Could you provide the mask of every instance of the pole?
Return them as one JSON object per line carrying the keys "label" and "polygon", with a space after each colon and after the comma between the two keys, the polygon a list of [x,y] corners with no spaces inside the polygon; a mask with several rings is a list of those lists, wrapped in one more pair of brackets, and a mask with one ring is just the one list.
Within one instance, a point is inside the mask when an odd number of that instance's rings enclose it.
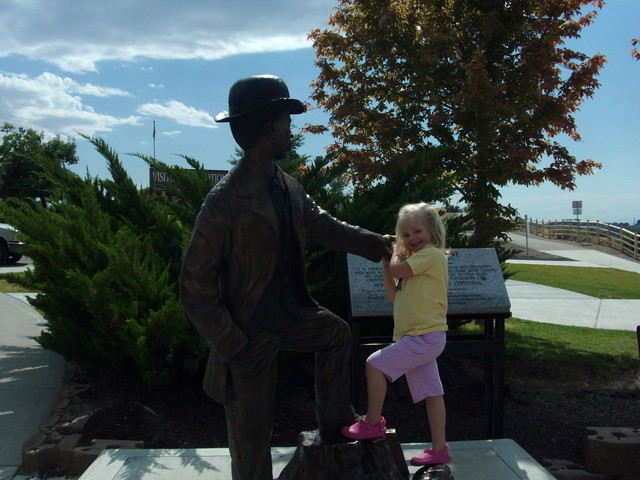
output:
{"label": "pole", "polygon": [[529,253],[528,255],[529,231],[529,226],[528,215],[525,215],[525,238],[526,244],[525,242],[526,247],[525,254],[528,258]]}
{"label": "pole", "polygon": [[156,156],[156,150],[155,146],[156,134],[156,130],[155,121],[153,121],[153,157],[155,160]]}

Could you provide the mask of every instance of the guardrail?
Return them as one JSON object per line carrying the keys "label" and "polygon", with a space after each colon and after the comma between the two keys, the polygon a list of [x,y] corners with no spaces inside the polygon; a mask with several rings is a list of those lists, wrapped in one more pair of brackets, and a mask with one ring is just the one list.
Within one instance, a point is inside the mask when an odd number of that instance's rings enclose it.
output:
{"label": "guardrail", "polygon": [[[631,231],[621,227],[597,221],[568,220],[547,221],[528,218],[529,233],[545,238],[577,241],[593,243],[613,248],[626,254],[636,260],[640,259],[640,234]],[[519,225],[519,229],[524,229],[524,223]]]}

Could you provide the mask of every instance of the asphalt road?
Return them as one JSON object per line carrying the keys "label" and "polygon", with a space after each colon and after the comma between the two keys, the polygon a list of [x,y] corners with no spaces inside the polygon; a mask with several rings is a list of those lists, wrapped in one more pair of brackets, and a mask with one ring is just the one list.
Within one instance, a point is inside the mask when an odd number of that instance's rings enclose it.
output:
{"label": "asphalt road", "polygon": [[22,272],[28,269],[32,268],[32,260],[27,257],[22,257],[21,260],[14,264],[9,265],[7,264],[0,264],[0,274],[6,273],[17,272]]}

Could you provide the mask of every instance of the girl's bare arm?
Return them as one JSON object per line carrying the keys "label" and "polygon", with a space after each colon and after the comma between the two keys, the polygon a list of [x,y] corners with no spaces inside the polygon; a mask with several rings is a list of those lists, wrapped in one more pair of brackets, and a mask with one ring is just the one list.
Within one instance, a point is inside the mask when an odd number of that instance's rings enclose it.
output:
{"label": "girl's bare arm", "polygon": [[388,301],[392,303],[395,301],[396,289],[396,282],[390,273],[389,259],[383,257],[382,262],[382,266],[384,287],[385,293]]}
{"label": "girl's bare arm", "polygon": [[393,302],[395,301],[397,283],[395,279],[411,276],[413,275],[411,268],[403,258],[399,255],[394,246],[394,251],[390,260],[385,258],[382,260],[383,272],[383,276],[385,292],[388,301]]}
{"label": "girl's bare arm", "polygon": [[413,272],[411,268],[407,262],[394,251],[391,259],[389,263],[389,269],[390,275],[394,278],[403,278],[413,276]]}

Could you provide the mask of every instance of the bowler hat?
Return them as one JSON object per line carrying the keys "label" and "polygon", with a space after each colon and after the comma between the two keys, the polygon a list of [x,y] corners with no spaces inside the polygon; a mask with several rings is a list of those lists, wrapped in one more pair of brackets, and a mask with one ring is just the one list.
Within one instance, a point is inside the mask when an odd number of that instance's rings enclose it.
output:
{"label": "bowler hat", "polygon": [[290,98],[289,91],[284,81],[277,76],[269,75],[257,75],[237,80],[230,89],[228,101],[230,110],[221,112],[215,116],[215,122],[228,122],[233,120],[246,118],[258,113],[270,110],[284,113],[295,114],[303,113],[306,109],[301,101]]}

